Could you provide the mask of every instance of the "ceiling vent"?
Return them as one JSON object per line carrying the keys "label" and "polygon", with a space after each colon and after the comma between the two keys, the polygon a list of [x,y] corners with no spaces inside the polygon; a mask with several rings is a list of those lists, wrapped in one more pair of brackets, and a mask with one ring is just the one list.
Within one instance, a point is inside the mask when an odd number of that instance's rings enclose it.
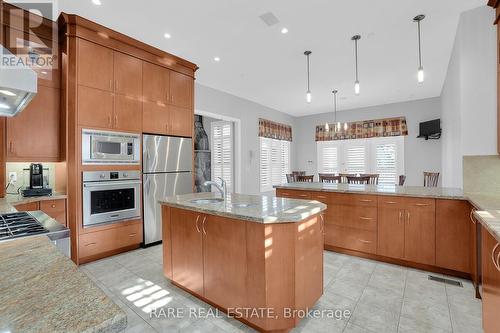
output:
{"label": "ceiling vent", "polygon": [[277,17],[271,12],[267,12],[259,16],[260,18],[266,25],[270,27],[275,25],[279,23],[279,21]]}

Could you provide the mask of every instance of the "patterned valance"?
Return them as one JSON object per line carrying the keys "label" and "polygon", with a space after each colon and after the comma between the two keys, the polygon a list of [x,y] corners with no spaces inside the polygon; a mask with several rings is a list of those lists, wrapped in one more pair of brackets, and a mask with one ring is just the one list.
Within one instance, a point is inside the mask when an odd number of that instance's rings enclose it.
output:
{"label": "patterned valance", "polygon": [[263,119],[259,119],[259,136],[273,139],[289,141],[292,141],[292,126],[267,120]]}
{"label": "patterned valance", "polygon": [[345,123],[341,123],[341,127],[340,130],[336,130],[334,124],[329,124],[329,130],[326,132],[325,124],[316,126],[316,141],[328,141],[339,140],[356,139],[377,137],[400,136],[404,136],[408,135],[408,130],[405,116],[404,117],[391,118],[351,122],[347,123],[347,130],[345,130]]}

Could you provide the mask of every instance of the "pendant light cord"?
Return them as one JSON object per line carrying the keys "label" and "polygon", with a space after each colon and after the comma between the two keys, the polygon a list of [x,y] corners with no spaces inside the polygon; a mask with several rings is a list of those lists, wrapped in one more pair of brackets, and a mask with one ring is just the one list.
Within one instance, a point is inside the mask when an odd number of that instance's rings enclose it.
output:
{"label": "pendant light cord", "polygon": [[356,81],[358,81],[358,39],[355,39],[355,73]]}
{"label": "pendant light cord", "polygon": [[308,54],[306,55],[307,59],[307,92],[310,92],[310,66],[309,55],[311,54]]}
{"label": "pendant light cord", "polygon": [[418,33],[418,44],[419,62],[419,68],[422,68],[422,61],[421,44],[421,30],[420,21],[421,20],[417,21]]}

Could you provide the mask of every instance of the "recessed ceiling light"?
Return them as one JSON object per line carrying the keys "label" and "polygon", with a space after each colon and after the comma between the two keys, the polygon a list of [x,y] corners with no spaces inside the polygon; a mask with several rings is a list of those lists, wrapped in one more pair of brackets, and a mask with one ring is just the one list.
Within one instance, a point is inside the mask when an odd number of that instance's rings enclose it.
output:
{"label": "recessed ceiling light", "polygon": [[172,36],[168,33],[165,33],[164,36],[166,39],[170,39],[171,37]]}
{"label": "recessed ceiling light", "polygon": [[283,34],[287,34],[288,33],[288,29],[285,27],[284,26],[281,30],[282,35]]}
{"label": "recessed ceiling light", "polygon": [[214,61],[216,62],[220,62],[221,59],[218,57],[214,57]]}
{"label": "recessed ceiling light", "polygon": [[96,5],[100,6],[102,4],[100,0],[92,0],[92,2],[95,6]]}

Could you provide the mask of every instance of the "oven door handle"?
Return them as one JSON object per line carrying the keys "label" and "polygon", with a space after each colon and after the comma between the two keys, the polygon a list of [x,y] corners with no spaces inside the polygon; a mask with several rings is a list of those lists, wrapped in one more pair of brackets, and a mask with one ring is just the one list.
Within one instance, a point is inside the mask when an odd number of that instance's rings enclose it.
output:
{"label": "oven door handle", "polygon": [[88,182],[83,184],[84,187],[89,188],[97,188],[99,187],[114,188],[118,186],[121,188],[125,185],[125,186],[130,185],[134,185],[141,184],[141,180],[136,180],[132,181],[120,181],[100,182]]}

